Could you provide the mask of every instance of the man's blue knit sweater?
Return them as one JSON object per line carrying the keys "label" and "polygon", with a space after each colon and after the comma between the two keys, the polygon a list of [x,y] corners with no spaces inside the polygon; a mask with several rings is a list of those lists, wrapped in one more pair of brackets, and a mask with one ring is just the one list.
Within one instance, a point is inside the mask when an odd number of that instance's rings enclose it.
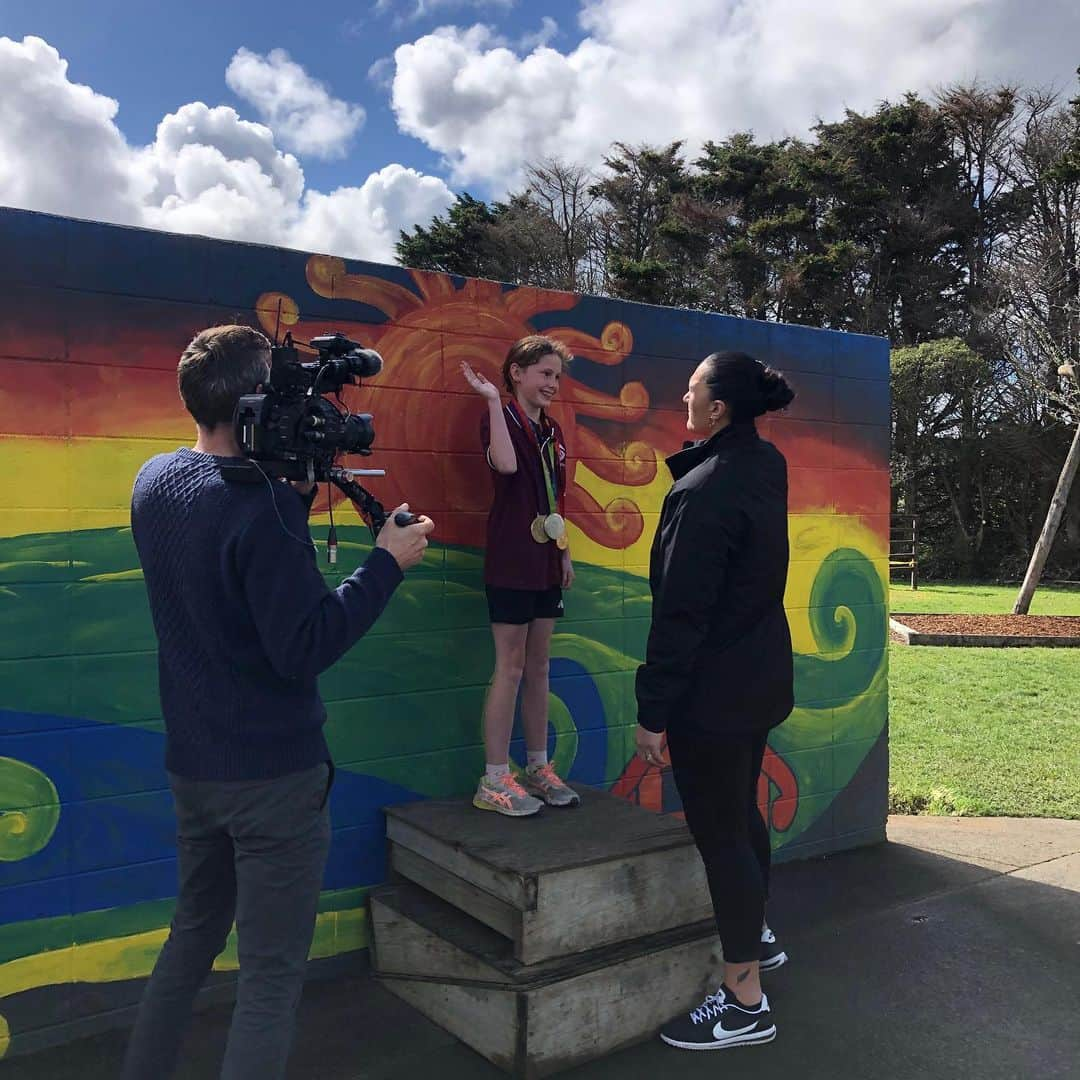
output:
{"label": "man's blue knit sweater", "polygon": [[242,459],[221,459],[188,449],[152,458],[138,473],[132,497],[132,529],[143,570],[159,647],[160,694],[166,729],[166,769],[185,778],[216,780],[269,779],[313,766],[330,758],[322,730],[326,714],[317,687],[317,676],[346,652],[376,621],[403,576],[394,557],[376,547],[364,565],[332,591],[319,573],[307,523],[308,503],[291,486],[255,473],[251,483],[223,479],[221,464],[243,465]]}

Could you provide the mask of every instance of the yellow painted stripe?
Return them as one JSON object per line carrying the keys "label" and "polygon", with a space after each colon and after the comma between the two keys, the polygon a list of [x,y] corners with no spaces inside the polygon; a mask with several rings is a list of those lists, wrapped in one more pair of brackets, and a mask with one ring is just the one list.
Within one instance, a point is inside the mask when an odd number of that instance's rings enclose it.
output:
{"label": "yellow painted stripe", "polygon": [[[0,966],[0,997],[7,997],[35,989],[69,983],[104,983],[148,977],[168,934],[166,927],[133,935],[77,945],[11,960]],[[321,913],[317,917],[309,958],[317,959],[367,947],[368,941],[366,908],[355,908]],[[234,930],[229,936],[225,949],[215,962],[214,971],[237,970],[236,935]],[[6,1053],[11,1038],[6,1021],[0,1015],[0,1058]]]}

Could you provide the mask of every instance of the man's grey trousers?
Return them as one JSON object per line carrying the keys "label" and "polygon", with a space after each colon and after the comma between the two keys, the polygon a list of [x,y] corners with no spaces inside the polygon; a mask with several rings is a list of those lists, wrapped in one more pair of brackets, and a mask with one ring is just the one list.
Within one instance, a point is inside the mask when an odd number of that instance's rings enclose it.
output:
{"label": "man's grey trousers", "polygon": [[170,776],[177,817],[179,892],[170,931],[146,988],[124,1062],[123,1080],[163,1080],[171,1075],[190,1019],[193,1000],[224,945],[234,919],[237,927],[239,970],[235,1008],[221,1072],[222,1080],[277,1080],[284,1076],[330,841],[329,794],[334,767],[326,762],[297,773],[262,781],[202,781]]}

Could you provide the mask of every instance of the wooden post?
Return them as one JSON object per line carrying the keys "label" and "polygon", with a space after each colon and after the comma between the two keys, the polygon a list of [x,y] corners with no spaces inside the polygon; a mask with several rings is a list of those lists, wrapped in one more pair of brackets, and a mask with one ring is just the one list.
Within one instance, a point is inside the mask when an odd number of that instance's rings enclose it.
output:
{"label": "wooden post", "polygon": [[[1031,601],[1040,579],[1063,516],[1073,481],[1080,466],[1080,422],[1078,422],[1070,448],[1056,487],[1041,533],[1033,551],[1029,566],[1013,609],[1013,614],[1026,615],[1029,611]],[[1080,380],[1071,365],[1066,365],[1067,370]]]}
{"label": "wooden post", "polygon": [[912,521],[912,551],[911,574],[911,587],[913,591],[917,591],[918,587],[918,569],[917,546],[917,518],[913,514]]}

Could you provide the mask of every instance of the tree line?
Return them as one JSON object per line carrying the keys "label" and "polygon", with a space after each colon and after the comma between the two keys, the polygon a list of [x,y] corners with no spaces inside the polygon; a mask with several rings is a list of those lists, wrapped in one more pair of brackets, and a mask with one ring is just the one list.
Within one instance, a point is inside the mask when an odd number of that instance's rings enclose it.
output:
{"label": "tree line", "polygon": [[[527,166],[521,189],[491,204],[463,192],[446,213],[401,234],[396,251],[402,265],[660,304],[886,336],[892,344],[893,512],[918,517],[923,574],[947,578],[1015,580],[1024,573],[1080,416],[1080,358],[1080,99],[1053,92],[977,84],[951,86],[930,99],[912,93],[865,114],[848,110],[841,120],[817,123],[809,138],[762,142],[746,131],[706,145],[692,161],[678,140],[665,146],[614,144],[599,164],[542,160]],[[1067,503],[1046,570],[1049,578],[1080,579],[1080,484]]]}

